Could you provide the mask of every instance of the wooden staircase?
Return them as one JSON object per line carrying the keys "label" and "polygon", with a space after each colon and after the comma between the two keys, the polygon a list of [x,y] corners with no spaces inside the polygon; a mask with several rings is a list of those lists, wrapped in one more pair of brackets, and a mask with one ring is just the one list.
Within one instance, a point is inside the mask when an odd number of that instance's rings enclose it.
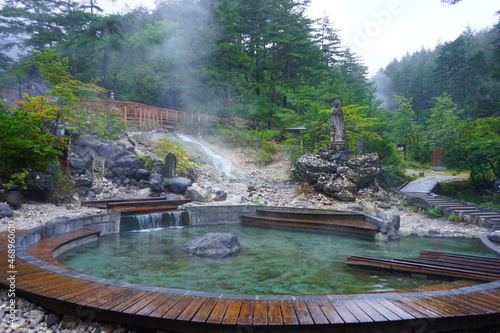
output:
{"label": "wooden staircase", "polygon": [[327,230],[367,236],[374,236],[378,231],[378,225],[368,220],[365,215],[353,212],[324,210],[292,208],[270,207],[258,208],[255,215],[245,215],[241,216],[241,222],[249,224],[256,224],[298,228],[305,228],[312,229]]}

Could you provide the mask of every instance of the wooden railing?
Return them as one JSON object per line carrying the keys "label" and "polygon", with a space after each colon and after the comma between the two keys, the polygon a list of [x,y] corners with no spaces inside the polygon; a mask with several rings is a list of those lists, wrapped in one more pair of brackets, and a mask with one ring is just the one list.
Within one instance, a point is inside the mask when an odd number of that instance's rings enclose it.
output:
{"label": "wooden railing", "polygon": [[124,124],[128,127],[131,123],[135,123],[139,130],[151,130],[161,128],[173,128],[173,125],[180,123],[184,118],[186,112],[156,107],[134,102],[130,102],[109,100],[101,100],[99,101],[86,101],[88,109],[99,111],[112,110],[119,110],[121,111]]}
{"label": "wooden railing", "polygon": [[180,111],[156,107],[134,102],[130,102],[111,100],[103,100],[95,101],[85,100],[86,105],[90,110],[101,111],[105,111],[120,110],[126,127],[135,127],[139,130],[152,130],[160,128],[172,128],[177,124],[183,122],[197,128],[205,128],[215,124],[217,122],[224,123],[237,124],[243,127],[257,128],[258,127],[268,128],[268,122],[260,118],[236,115],[227,115],[204,112],[190,112]]}

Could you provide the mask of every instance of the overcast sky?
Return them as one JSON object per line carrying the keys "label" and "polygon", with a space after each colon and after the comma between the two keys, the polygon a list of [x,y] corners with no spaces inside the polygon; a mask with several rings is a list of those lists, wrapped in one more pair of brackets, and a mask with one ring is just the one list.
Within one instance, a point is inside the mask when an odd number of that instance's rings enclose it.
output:
{"label": "overcast sky", "polygon": [[[499,20],[495,13],[500,10],[500,0],[464,0],[460,3],[452,6],[441,4],[440,0],[312,0],[307,14],[312,18],[320,18],[325,12],[339,31],[343,43],[351,48],[363,61],[368,68],[371,75],[391,62],[394,58],[399,59],[408,52],[412,53],[419,50],[423,47],[433,49],[437,44],[455,40],[468,25],[475,31],[491,27]],[[139,4],[151,8],[155,7],[154,0],[117,0],[113,2],[106,0],[99,0],[97,4],[109,11],[123,11],[127,6],[134,8]]]}
{"label": "overcast sky", "polygon": [[320,17],[325,12],[333,21],[341,36],[343,43],[347,44],[354,52],[360,56],[369,68],[370,74],[374,74],[379,68],[387,66],[394,58],[399,59],[407,53],[412,53],[419,50],[423,47],[433,49],[437,44],[455,40],[468,25],[475,31],[491,27],[499,20],[495,13],[500,10],[500,0],[464,0],[460,3],[452,6],[441,4],[440,0],[336,0],[312,0],[309,10],[311,17]]}

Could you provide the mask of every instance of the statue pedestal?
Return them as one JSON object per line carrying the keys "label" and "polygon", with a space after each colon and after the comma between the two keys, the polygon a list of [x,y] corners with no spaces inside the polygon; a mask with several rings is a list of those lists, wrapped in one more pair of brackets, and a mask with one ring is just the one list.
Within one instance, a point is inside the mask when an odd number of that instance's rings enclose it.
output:
{"label": "statue pedestal", "polygon": [[339,142],[332,142],[329,147],[330,150],[339,151],[343,151],[347,150],[347,148],[346,144],[342,141],[337,141]]}

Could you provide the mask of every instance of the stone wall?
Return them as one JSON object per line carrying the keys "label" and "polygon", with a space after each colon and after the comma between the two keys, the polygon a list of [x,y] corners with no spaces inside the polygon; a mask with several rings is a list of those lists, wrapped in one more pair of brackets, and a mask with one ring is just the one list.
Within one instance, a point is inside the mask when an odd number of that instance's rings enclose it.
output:
{"label": "stone wall", "polygon": [[189,225],[208,225],[222,223],[240,223],[240,215],[255,214],[259,206],[246,206],[242,205],[240,206],[210,206],[192,207],[188,207],[185,209],[188,215]]}
{"label": "stone wall", "polygon": [[23,250],[40,240],[64,233],[85,228],[98,230],[101,231],[101,236],[118,233],[120,232],[120,213],[107,213],[109,214],[104,214],[81,217],[53,223],[50,222],[42,226],[30,230],[16,236],[17,248]]}

